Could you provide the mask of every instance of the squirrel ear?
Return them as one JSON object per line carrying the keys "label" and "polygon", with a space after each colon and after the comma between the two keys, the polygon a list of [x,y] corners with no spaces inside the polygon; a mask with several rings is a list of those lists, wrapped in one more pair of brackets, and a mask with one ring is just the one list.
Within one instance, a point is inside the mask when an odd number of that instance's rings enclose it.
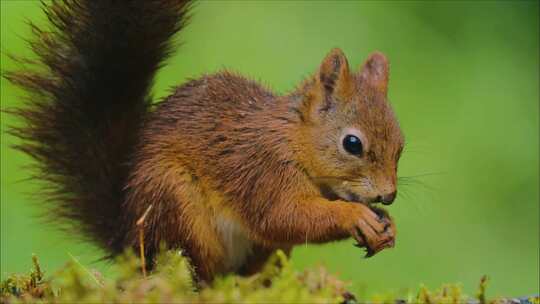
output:
{"label": "squirrel ear", "polygon": [[389,74],[389,64],[387,58],[383,54],[379,52],[375,52],[369,56],[363,65],[361,69],[360,76],[361,87],[365,89],[365,88],[369,88],[378,92],[386,96],[387,94],[387,89]]}
{"label": "squirrel ear", "polygon": [[317,76],[317,82],[322,90],[325,98],[328,102],[330,96],[337,95],[346,96],[351,87],[351,77],[348,62],[343,52],[340,49],[336,48],[330,51],[321,64]]}
{"label": "squirrel ear", "polygon": [[350,72],[347,60],[343,52],[339,49],[335,48],[324,58],[316,74],[311,78],[301,88],[303,97],[299,108],[303,115],[303,117],[307,117],[312,120],[317,121],[321,114],[336,106],[335,103],[338,101],[346,101],[351,93],[354,85],[354,81]]}

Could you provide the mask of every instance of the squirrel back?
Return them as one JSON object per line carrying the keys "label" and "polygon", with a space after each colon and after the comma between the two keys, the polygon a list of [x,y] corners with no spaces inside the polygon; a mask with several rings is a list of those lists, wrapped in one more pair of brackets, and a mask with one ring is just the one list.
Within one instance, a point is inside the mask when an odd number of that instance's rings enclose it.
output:
{"label": "squirrel back", "polygon": [[52,219],[60,218],[82,230],[84,236],[102,245],[108,252],[117,253],[124,249],[121,242],[125,226],[121,221],[121,209],[125,194],[124,187],[129,169],[129,158],[138,139],[141,125],[152,103],[150,93],[154,74],[174,49],[172,41],[173,36],[187,24],[190,1],[170,0],[142,1],[66,0],[44,5],[44,11],[50,22],[50,28],[41,28],[31,24],[34,37],[30,45],[37,57],[27,69],[5,73],[4,77],[27,92],[30,98],[24,107],[5,110],[22,119],[22,126],[10,129],[10,133],[23,141],[15,147],[34,158],[38,166],[36,177],[49,183],[43,194]]}

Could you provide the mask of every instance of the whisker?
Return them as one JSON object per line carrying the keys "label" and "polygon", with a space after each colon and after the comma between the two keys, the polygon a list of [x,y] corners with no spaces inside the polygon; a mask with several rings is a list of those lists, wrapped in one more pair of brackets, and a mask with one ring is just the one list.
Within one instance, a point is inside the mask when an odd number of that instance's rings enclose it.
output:
{"label": "whisker", "polygon": [[410,178],[412,179],[402,180],[398,180],[398,186],[402,187],[403,186],[409,188],[412,186],[419,186],[430,191],[437,191],[437,188],[427,183],[427,182],[416,179],[414,179]]}
{"label": "whisker", "polygon": [[414,175],[408,176],[402,176],[398,177],[398,180],[401,179],[417,178],[421,177],[432,176],[443,175],[447,173],[442,171],[440,172],[430,172],[422,173]]}

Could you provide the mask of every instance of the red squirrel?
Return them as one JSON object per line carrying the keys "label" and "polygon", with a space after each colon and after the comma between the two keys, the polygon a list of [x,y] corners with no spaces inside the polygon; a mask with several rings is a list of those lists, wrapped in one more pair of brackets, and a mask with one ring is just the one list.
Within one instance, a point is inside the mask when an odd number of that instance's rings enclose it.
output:
{"label": "red squirrel", "polygon": [[31,47],[37,57],[23,70],[5,72],[5,77],[28,93],[28,103],[7,111],[21,119],[23,125],[11,129],[10,133],[22,140],[17,148],[37,160],[36,177],[49,183],[43,193],[51,216],[62,219],[87,239],[98,244],[113,257],[128,248],[139,249],[137,220],[152,206],[142,226],[146,257],[150,265],[161,244],[184,253],[192,261],[196,278],[208,282],[217,275],[232,272],[246,275],[257,272],[270,255],[279,248],[288,253],[295,244],[320,243],[354,237],[358,246],[366,247],[368,257],[394,244],[396,229],[388,213],[374,203],[391,204],[396,197],[397,169],[404,142],[400,127],[387,99],[389,64],[383,53],[372,53],[358,71],[351,71],[343,51],[331,49],[314,74],[285,96],[277,94],[254,81],[228,71],[206,75],[175,87],[173,94],[154,104],[150,92],[155,74],[174,49],[173,37],[189,23],[191,2],[183,0],[125,1],[95,0],[66,0],[43,5],[51,26],[42,29],[32,24],[34,36]]}

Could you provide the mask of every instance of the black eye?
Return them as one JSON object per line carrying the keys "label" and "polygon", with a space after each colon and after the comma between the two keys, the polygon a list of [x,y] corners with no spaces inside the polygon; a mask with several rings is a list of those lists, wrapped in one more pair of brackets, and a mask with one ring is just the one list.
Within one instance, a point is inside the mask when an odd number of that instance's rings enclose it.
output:
{"label": "black eye", "polygon": [[361,140],[357,137],[353,135],[347,135],[343,140],[343,146],[346,151],[354,155],[361,155],[363,151],[363,148]]}

